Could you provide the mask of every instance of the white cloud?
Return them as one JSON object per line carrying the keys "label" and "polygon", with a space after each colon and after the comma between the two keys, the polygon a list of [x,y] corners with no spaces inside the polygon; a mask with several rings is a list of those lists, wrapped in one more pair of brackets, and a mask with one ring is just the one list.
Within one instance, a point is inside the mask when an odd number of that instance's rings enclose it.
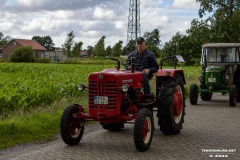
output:
{"label": "white cloud", "polygon": [[93,14],[95,18],[100,19],[110,19],[114,17],[115,15],[114,11],[110,10],[106,9],[108,8],[97,7],[99,6],[95,7]]}
{"label": "white cloud", "polygon": [[176,8],[189,9],[199,9],[199,5],[200,7],[199,3],[194,0],[174,0],[173,4],[171,5]]}

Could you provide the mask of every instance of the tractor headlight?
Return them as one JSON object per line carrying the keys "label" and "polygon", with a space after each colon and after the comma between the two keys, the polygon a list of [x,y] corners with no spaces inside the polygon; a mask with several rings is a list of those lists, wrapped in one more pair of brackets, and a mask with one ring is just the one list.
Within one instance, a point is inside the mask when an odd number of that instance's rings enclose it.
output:
{"label": "tractor headlight", "polygon": [[129,85],[125,84],[121,87],[123,92],[128,92],[129,90]]}
{"label": "tractor headlight", "polygon": [[81,83],[77,85],[77,89],[80,91],[82,91],[86,88],[88,88],[83,84]]}

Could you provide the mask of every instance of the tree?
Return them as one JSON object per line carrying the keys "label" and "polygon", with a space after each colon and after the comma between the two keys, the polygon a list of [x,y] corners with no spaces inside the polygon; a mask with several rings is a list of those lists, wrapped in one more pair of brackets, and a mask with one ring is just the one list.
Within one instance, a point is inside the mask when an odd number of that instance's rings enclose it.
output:
{"label": "tree", "polygon": [[77,42],[79,43],[75,43],[73,48],[71,54],[73,57],[77,57],[80,56],[80,52],[83,44],[83,42]]}
{"label": "tree", "polygon": [[160,39],[160,33],[158,29],[154,29],[152,32],[148,32],[144,33],[144,38],[146,39],[147,49],[148,49],[154,52],[157,58],[158,56],[159,58],[159,49],[161,40]]}
{"label": "tree", "polygon": [[240,11],[239,7],[240,1],[234,0],[197,0],[195,1],[200,2],[199,17],[202,18],[206,12],[213,13],[204,20],[199,21],[196,19],[192,20],[191,27],[186,31],[187,35],[183,36],[178,33],[174,36],[172,38],[169,42],[165,43],[163,49],[160,53],[167,55],[172,55],[181,54],[184,58],[187,63],[184,64],[189,65],[193,64],[193,61],[199,62],[201,53],[201,47],[204,43],[231,42],[240,42]]}
{"label": "tree", "polygon": [[108,56],[112,56],[112,50],[111,46],[108,46],[105,51],[105,54]]}
{"label": "tree", "polygon": [[127,55],[133,51],[134,49],[135,51],[135,40],[130,40],[128,44],[126,44],[128,45],[123,48],[123,55],[127,54],[125,55]]}
{"label": "tree", "polygon": [[68,33],[64,44],[62,46],[64,50],[64,54],[68,56],[66,57],[71,57],[72,56],[71,51],[72,53],[73,44],[75,43],[74,40],[75,35],[74,34],[72,30],[70,33]]}
{"label": "tree", "polygon": [[217,42],[239,42],[240,40],[239,33],[240,35],[240,8],[239,10],[240,5],[240,1],[238,0],[220,0],[222,1],[216,0],[198,0],[196,1],[201,3],[200,4],[199,15],[201,19],[206,12],[213,13],[208,19],[211,25],[211,37],[210,41]]}
{"label": "tree", "polygon": [[106,37],[103,35],[97,43],[94,48],[94,52],[95,56],[100,56],[98,57],[103,56],[105,55],[105,46],[104,48],[105,43],[104,42]]}
{"label": "tree", "polygon": [[50,51],[54,51],[55,50],[55,46],[54,48],[55,44],[53,42],[52,38],[49,36],[36,36],[32,37],[32,40],[34,40],[41,44],[43,46],[48,50]]}
{"label": "tree", "polygon": [[94,47],[90,46],[88,46],[87,49],[88,55],[92,57],[94,57]]}
{"label": "tree", "polygon": [[0,48],[12,40],[13,39],[9,36],[4,36],[4,35],[1,31],[0,33]]}
{"label": "tree", "polygon": [[112,49],[112,55],[116,57],[119,57],[122,53],[122,45],[123,41],[120,41],[114,45]]}

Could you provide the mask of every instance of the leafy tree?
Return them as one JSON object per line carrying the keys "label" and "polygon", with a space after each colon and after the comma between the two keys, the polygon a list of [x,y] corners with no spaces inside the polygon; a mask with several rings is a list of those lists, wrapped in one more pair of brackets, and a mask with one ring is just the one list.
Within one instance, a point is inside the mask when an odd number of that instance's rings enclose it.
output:
{"label": "leafy tree", "polygon": [[112,50],[111,46],[108,46],[106,49],[105,54],[108,56],[112,56]]}
{"label": "leafy tree", "polygon": [[4,46],[6,44],[12,40],[13,39],[9,36],[4,36],[4,35],[1,31],[0,33],[0,47]]}
{"label": "leafy tree", "polygon": [[32,37],[32,40],[34,40],[41,44],[43,46],[48,50],[50,51],[54,51],[55,50],[55,46],[54,48],[55,44],[53,42],[52,38],[49,36],[36,36]]}
{"label": "leafy tree", "polygon": [[11,53],[8,60],[12,62],[34,62],[34,51],[31,46],[26,46],[28,47],[20,47],[13,51],[13,53]]}
{"label": "leafy tree", "polygon": [[74,39],[75,36],[72,30],[70,33],[68,33],[64,44],[62,46],[64,49],[64,54],[68,56],[66,57],[71,57],[72,56],[71,52],[72,52],[73,45],[75,44]]}
{"label": "leafy tree", "polygon": [[83,44],[83,42],[77,42],[79,43],[75,43],[73,48],[72,51],[71,55],[74,57],[76,57],[80,56],[80,52]]}
{"label": "leafy tree", "polygon": [[89,56],[93,57],[94,55],[94,47],[90,46],[87,47],[87,51],[89,55]]}
{"label": "leafy tree", "polygon": [[190,29],[187,30],[187,35],[184,36],[179,34],[179,32],[174,36],[172,38],[169,42],[165,43],[164,47],[160,53],[164,55],[164,56],[171,55],[179,54],[183,55],[187,65],[192,65],[194,60],[198,63],[200,58],[201,52],[201,47],[204,43],[208,43],[213,42],[211,43],[222,42],[240,42],[240,11],[239,7],[240,1],[234,0],[195,0],[200,3],[199,16],[201,19],[207,12],[211,13],[209,17],[205,20],[198,21],[196,18],[192,21]]}
{"label": "leafy tree", "polygon": [[200,2],[199,16],[202,17],[207,13],[205,12],[214,13],[208,18],[211,25],[211,37],[210,41],[215,42],[239,42],[240,38],[239,36],[240,32],[240,8],[239,10],[240,5],[240,1],[238,0],[220,0],[222,1],[216,0],[197,0],[195,1]]}
{"label": "leafy tree", "polygon": [[116,57],[119,57],[122,53],[122,45],[123,41],[120,41],[114,45],[112,49],[112,55]]}
{"label": "leafy tree", "polygon": [[103,35],[97,43],[94,48],[94,52],[95,56],[100,56],[98,57],[103,56],[105,55],[105,46],[104,48],[105,43],[104,42],[106,37]]}
{"label": "leafy tree", "polygon": [[127,55],[133,51],[134,49],[135,51],[135,40],[130,40],[128,44],[126,44],[128,45],[123,48],[123,55]]}
{"label": "leafy tree", "polygon": [[158,29],[154,29],[152,32],[148,32],[144,33],[144,38],[146,39],[147,49],[148,49],[154,52],[157,58],[158,56],[159,58],[159,49],[161,40],[160,39],[160,33]]}

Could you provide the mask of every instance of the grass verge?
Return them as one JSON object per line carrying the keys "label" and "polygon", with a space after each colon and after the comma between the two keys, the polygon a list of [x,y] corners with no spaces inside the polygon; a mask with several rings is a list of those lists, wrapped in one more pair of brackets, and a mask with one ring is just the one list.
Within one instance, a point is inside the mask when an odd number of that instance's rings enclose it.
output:
{"label": "grass verge", "polygon": [[[65,107],[80,101],[76,98],[68,99],[63,98],[63,99],[49,106],[41,106],[30,111],[19,111],[10,114],[6,117],[1,119],[0,124],[0,149],[2,149],[24,143],[43,140],[53,140],[55,136],[60,133],[59,126],[60,121],[62,113]],[[86,105],[86,95],[83,96],[81,104]]]}

